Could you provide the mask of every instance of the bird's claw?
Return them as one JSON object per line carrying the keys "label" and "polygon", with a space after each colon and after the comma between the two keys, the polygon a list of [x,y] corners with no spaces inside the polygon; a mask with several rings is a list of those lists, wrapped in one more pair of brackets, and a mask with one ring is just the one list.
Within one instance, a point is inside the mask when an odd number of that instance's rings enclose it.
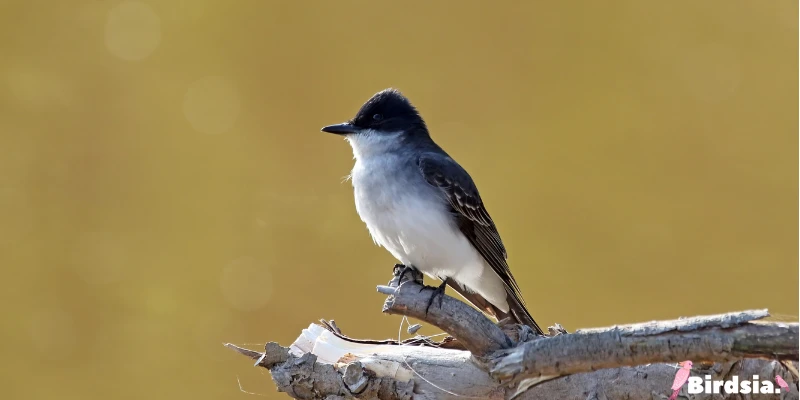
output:
{"label": "bird's claw", "polygon": [[441,310],[443,298],[445,297],[446,281],[443,280],[442,284],[435,288],[433,293],[429,299],[427,304],[425,313],[428,314],[430,308],[434,301],[434,300],[438,298],[438,306]]}
{"label": "bird's claw", "polygon": [[394,281],[396,281],[398,285],[403,282],[411,280],[422,285],[422,276],[419,272],[414,266],[410,265],[399,264],[395,264],[393,271]]}
{"label": "bird's claw", "polygon": [[403,275],[411,269],[413,268],[413,267],[402,264],[395,264],[393,270],[393,275],[397,277],[398,276],[402,277],[402,275]]}

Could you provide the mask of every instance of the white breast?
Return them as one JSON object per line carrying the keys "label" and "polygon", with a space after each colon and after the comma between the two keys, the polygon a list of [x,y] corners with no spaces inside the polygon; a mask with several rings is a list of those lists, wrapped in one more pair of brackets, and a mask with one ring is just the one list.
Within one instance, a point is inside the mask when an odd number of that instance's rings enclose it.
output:
{"label": "white breast", "polygon": [[[374,241],[388,250],[403,264],[415,266],[423,272],[435,277],[453,276],[458,268],[468,262],[464,257],[470,254],[471,246],[464,236],[457,232],[453,222],[448,220],[445,208],[430,199],[425,199],[397,190],[385,190],[371,185],[381,177],[372,176],[359,179],[355,169],[353,177],[356,207],[361,219],[365,222]],[[375,191],[383,191],[380,195],[375,195]]]}
{"label": "white breast", "polygon": [[375,243],[385,248],[404,265],[411,265],[427,275],[439,279],[450,277],[472,291],[477,292],[493,304],[507,312],[505,288],[499,278],[459,230],[446,202],[437,189],[431,186],[409,164],[414,161],[403,157],[401,152],[392,151],[391,137],[365,136],[351,141],[356,159],[351,175],[357,212],[366,225]]}

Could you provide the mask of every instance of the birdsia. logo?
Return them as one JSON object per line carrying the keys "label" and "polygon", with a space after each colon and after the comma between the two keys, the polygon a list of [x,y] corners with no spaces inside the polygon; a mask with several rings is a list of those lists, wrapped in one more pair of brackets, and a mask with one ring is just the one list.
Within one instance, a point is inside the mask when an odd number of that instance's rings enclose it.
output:
{"label": "birdsia. logo", "polygon": [[780,394],[782,389],[788,391],[790,386],[779,376],[775,376],[775,381],[779,387],[777,387],[769,380],[760,380],[758,375],[753,375],[751,380],[740,380],[738,376],[734,376],[729,380],[712,380],[710,375],[706,375],[702,378],[697,376],[691,377],[692,361],[685,361],[680,363],[671,389],[673,390],[670,400],[675,400],[684,384],[687,384],[687,394]]}
{"label": "birdsia. logo", "polygon": [[738,376],[732,376],[730,380],[725,381],[721,380],[712,380],[710,375],[705,375],[705,378],[695,377],[689,377],[687,384],[687,392],[690,394],[754,394],[777,394],[781,393],[781,389],[776,387],[771,380],[760,380],[758,375],[753,375],[751,380],[740,380]]}

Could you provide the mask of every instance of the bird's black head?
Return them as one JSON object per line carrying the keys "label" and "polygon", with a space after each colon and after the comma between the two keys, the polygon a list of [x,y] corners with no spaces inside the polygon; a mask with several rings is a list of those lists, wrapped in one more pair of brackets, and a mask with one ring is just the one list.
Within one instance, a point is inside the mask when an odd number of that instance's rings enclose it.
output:
{"label": "bird's black head", "polygon": [[368,130],[379,132],[396,132],[400,131],[409,132],[427,132],[425,123],[414,106],[396,89],[387,89],[377,93],[364,104],[353,119],[345,123],[323,127],[321,131],[343,135],[354,134]]}

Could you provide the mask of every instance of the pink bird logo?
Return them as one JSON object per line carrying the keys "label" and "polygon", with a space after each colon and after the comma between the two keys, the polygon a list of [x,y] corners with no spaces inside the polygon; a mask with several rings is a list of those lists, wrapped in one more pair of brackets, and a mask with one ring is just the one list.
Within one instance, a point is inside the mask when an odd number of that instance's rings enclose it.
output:
{"label": "pink bird logo", "polygon": [[687,381],[690,375],[690,371],[692,367],[692,361],[685,361],[677,364],[682,367],[678,370],[676,374],[671,388],[673,391],[672,395],[669,398],[669,400],[675,400],[677,397],[681,388]]}
{"label": "pink bird logo", "polygon": [[779,387],[784,390],[789,390],[789,386],[781,376],[777,375],[775,376],[775,380]]}

